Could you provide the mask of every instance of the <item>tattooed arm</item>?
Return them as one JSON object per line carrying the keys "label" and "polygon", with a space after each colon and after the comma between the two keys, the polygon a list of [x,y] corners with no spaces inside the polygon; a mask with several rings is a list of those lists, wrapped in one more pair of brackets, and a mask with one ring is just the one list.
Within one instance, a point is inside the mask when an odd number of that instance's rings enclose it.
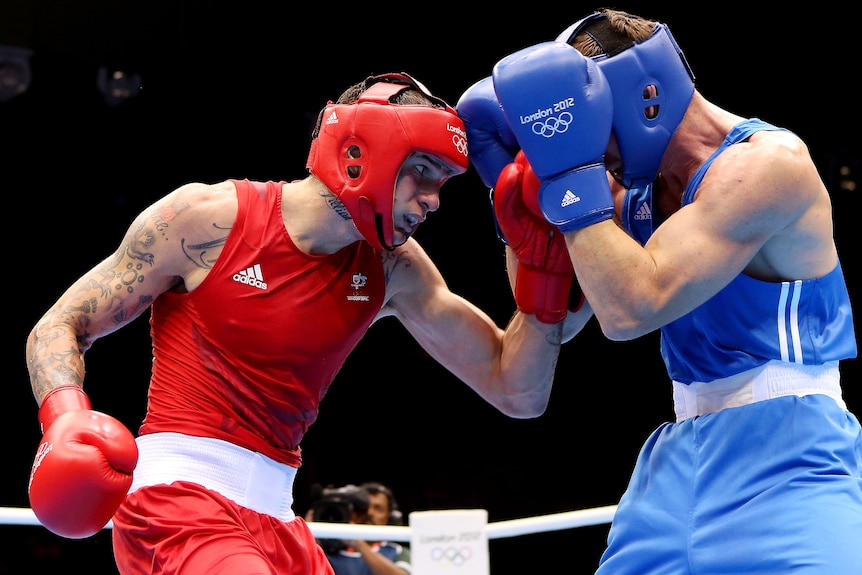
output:
{"label": "tattooed arm", "polygon": [[31,386],[38,405],[53,387],[72,384],[83,386],[84,372],[84,354],[96,340],[126,325],[143,313],[160,294],[169,290],[190,291],[201,282],[220,253],[236,215],[236,191],[230,181],[215,185],[189,184],[181,187],[150,206],[135,218],[115,252],[84,274],[69,287],[33,327],[26,344],[26,354]]}

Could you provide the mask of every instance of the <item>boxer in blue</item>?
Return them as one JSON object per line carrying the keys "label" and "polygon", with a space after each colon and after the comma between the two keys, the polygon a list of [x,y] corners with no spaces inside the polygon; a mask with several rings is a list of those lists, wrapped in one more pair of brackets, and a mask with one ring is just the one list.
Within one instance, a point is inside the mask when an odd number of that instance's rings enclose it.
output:
{"label": "boxer in blue", "polygon": [[606,337],[626,341],[659,329],[662,353],[672,385],[676,420],[662,425],[646,440],[615,516],[597,575],[789,574],[826,575],[862,573],[862,428],[843,400],[838,362],[857,357],[851,306],[834,239],[831,200],[805,145],[792,131],[733,114],[706,100],[696,89],[693,72],[666,25],[614,10],[601,10],[573,24],[555,39],[514,53],[497,62],[491,76],[469,87],[457,105],[470,139],[472,161],[497,202],[519,202],[524,220],[545,221],[563,233],[552,240],[566,245],[581,289]]}

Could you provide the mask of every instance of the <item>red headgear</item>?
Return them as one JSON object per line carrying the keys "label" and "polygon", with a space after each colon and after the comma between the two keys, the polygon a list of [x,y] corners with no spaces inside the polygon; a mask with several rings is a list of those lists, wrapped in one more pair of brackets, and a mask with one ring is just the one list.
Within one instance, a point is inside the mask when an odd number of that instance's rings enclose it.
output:
{"label": "red headgear", "polygon": [[[379,249],[392,250],[394,230],[393,209],[395,185],[400,168],[409,155],[415,152],[423,152],[442,160],[459,174],[465,172],[469,166],[465,126],[455,110],[442,100],[430,94],[426,87],[406,73],[376,75],[366,82],[375,82],[362,93],[356,102],[348,104],[329,104],[320,112],[318,136],[312,141],[306,167],[343,203],[366,240]],[[398,105],[391,102],[400,93],[410,89],[420,91],[432,101],[434,105]]]}

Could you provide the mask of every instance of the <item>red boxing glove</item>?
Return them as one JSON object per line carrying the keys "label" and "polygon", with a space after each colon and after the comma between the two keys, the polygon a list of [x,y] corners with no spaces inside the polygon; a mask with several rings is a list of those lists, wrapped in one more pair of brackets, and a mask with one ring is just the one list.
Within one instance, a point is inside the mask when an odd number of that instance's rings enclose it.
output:
{"label": "red boxing glove", "polygon": [[517,306],[523,313],[534,314],[543,323],[558,323],[566,318],[568,310],[577,311],[583,303],[583,296],[574,276],[574,272],[562,232],[545,219],[538,204],[538,189],[540,184],[522,150],[516,156],[514,162],[505,167],[498,178],[493,193],[493,203],[494,213],[500,232],[517,257],[518,265],[514,294]]}
{"label": "red boxing glove", "polygon": [[44,434],[38,449],[31,472],[28,490],[32,509],[42,525],[55,534],[72,539],[88,538],[103,529],[121,503],[132,483],[132,474],[138,459],[137,445],[131,432],[115,418],[93,410],[86,394],[76,385],[64,385],[51,390],[40,407],[39,418]]}

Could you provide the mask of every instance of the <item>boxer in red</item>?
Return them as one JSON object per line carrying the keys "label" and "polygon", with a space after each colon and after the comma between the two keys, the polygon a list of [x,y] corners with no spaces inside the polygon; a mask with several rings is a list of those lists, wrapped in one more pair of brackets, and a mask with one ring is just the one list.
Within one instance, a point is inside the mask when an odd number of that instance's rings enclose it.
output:
{"label": "boxer in red", "polygon": [[[483,311],[449,290],[435,265],[411,235],[439,204],[442,185],[468,168],[466,132],[455,110],[406,73],[368,77],[321,110],[307,162],[308,176],[296,181],[194,183],[181,186],[140,213],[115,251],[72,284],[35,326],[26,341],[28,367],[44,435],[30,476],[30,503],[40,522],[56,534],[70,538],[89,537],[112,519],[115,559],[122,575],[155,574],[210,575],[332,574],[331,568],[303,518],[293,515],[293,479],[302,461],[300,444],[339,368],[374,321],[389,316],[397,318],[429,354],[499,410],[512,417],[537,417],[547,404],[564,329],[579,329],[590,315],[586,305],[570,314],[561,297],[577,287],[566,249],[547,250],[550,227],[541,217],[524,218],[518,205],[496,212],[504,233],[518,242],[518,254],[509,250],[510,276],[522,278],[515,297],[520,309],[503,330]],[[84,389],[84,354],[96,340],[123,327],[149,309],[153,360],[146,415],[136,435],[110,415],[94,410]]]}

